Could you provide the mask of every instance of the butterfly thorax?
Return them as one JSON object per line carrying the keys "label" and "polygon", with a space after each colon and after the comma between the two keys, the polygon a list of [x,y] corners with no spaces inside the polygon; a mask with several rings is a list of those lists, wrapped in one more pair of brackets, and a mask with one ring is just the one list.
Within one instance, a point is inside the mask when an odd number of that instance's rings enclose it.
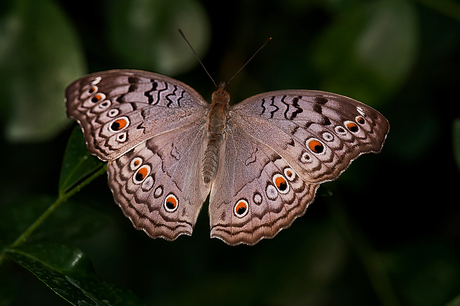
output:
{"label": "butterfly thorax", "polygon": [[210,184],[213,180],[217,169],[219,157],[220,145],[224,136],[227,121],[228,107],[230,99],[230,95],[226,90],[226,84],[222,82],[212,96],[212,101],[211,108],[208,114],[207,123],[207,138],[208,138],[204,155],[202,170],[203,180],[206,185]]}

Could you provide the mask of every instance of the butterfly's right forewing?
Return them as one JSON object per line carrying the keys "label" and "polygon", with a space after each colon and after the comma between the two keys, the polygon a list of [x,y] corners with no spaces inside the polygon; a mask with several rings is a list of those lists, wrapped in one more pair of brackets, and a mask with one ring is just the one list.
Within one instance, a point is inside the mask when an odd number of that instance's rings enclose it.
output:
{"label": "butterfly's right forewing", "polygon": [[114,70],[88,75],[74,82],[66,90],[66,97],[67,115],[77,120],[82,128],[89,151],[104,161],[115,159],[147,139],[197,122],[206,116],[209,106],[197,92],[183,83],[163,75],[133,70]]}

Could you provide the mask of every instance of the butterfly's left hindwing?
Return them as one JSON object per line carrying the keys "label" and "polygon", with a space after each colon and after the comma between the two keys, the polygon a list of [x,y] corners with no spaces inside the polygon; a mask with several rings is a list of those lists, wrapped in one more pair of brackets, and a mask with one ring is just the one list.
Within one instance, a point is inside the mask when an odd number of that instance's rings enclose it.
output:
{"label": "butterfly's left hindwing", "polygon": [[211,237],[216,237],[231,245],[244,244],[252,245],[264,238],[274,237],[281,229],[289,227],[295,218],[304,214],[309,204],[313,201],[316,191],[319,186],[302,180],[285,159],[270,148],[256,141],[239,126],[230,121],[228,125],[225,137],[225,144],[222,149],[216,179],[211,192],[209,209],[211,230]]}

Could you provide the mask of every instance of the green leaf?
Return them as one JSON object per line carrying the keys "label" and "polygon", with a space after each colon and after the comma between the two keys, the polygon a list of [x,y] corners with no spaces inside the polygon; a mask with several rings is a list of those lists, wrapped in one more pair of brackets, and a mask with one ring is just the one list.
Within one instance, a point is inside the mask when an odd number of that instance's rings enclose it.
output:
{"label": "green leaf", "polygon": [[374,9],[370,19],[357,39],[355,51],[359,62],[368,68],[391,86],[398,85],[409,73],[415,61],[418,44],[418,28],[416,14],[412,5],[407,1],[403,1],[381,0]]}
{"label": "green leaf", "polygon": [[450,301],[446,304],[444,305],[447,306],[460,306],[460,295],[458,295],[458,296],[454,298],[454,299]]}
{"label": "green leaf", "polygon": [[59,193],[62,194],[85,178],[99,169],[105,164],[89,153],[86,147],[84,138],[80,128],[77,125],[73,130],[68,142],[65,152],[62,165],[59,184]]}
{"label": "green leaf", "polygon": [[400,250],[392,254],[389,267],[390,273],[395,285],[398,289],[398,294],[401,298],[403,305],[418,305],[422,306],[437,305],[442,305],[448,300],[458,294],[460,279],[460,264],[456,250],[452,247],[444,244],[443,242],[426,240],[418,243],[410,243]]}
{"label": "green leaf", "polygon": [[14,267],[11,265],[7,266],[0,266],[0,306],[5,306],[14,305],[13,303],[16,298],[17,294],[18,294],[21,283],[21,277],[23,276],[16,272]]}
{"label": "green leaf", "polygon": [[170,75],[178,74],[185,71],[198,64],[194,55],[178,32],[178,28],[181,28],[199,56],[208,48],[210,34],[208,17],[200,2],[193,0],[181,0],[177,1],[161,0],[115,0],[111,11],[109,29],[112,49],[125,63],[127,67],[154,71]]}
{"label": "green leaf", "polygon": [[0,241],[3,245],[3,249],[7,247],[39,217],[53,202],[52,197],[42,196],[29,198],[26,199],[22,198],[0,206]]}
{"label": "green leaf", "polygon": [[57,294],[69,302],[74,305],[143,305],[142,301],[135,294],[129,290],[103,281],[95,274],[91,263],[87,256],[78,249],[74,247],[56,244],[48,245],[32,245],[16,249],[12,249],[8,250],[8,256],[31,272]]}
{"label": "green leaf", "polygon": [[418,1],[433,9],[434,10],[436,10],[445,15],[455,19],[460,22],[460,5],[458,1],[452,0],[420,0]]}
{"label": "green leaf", "polygon": [[453,127],[453,139],[454,157],[456,162],[459,169],[460,171],[460,119],[456,119],[454,122]]}
{"label": "green leaf", "polygon": [[405,1],[379,0],[381,1],[361,3],[350,8],[340,14],[336,22],[331,25],[321,36],[317,42],[314,53],[314,63],[324,76],[325,82],[321,87],[325,90],[351,96],[368,104],[372,104],[398,89],[409,74],[417,58],[419,37],[419,32],[416,14],[412,2]]}
{"label": "green leaf", "polygon": [[[63,242],[67,243],[79,241],[95,235],[109,224],[110,218],[102,212],[86,204],[68,201],[57,209],[45,220],[40,225],[27,239],[27,243],[36,242]],[[11,244],[52,205],[55,200],[51,197],[47,196],[38,196],[34,197],[18,199],[10,203],[0,206],[0,242],[4,245],[0,248],[0,252]]]}
{"label": "green leaf", "polygon": [[82,53],[75,34],[68,21],[58,6],[51,0],[32,1],[24,0],[10,1],[7,12],[0,16],[0,82],[0,104],[1,114],[6,123],[6,135],[10,140],[21,141],[41,141],[49,139],[59,133],[69,122],[65,115],[64,90],[67,84],[77,77],[83,74],[84,68]]}
{"label": "green leaf", "polygon": [[111,221],[111,217],[106,213],[95,208],[88,203],[84,203],[68,200],[55,211],[43,223],[31,236],[27,241],[27,243],[38,241],[41,243],[46,242],[73,243],[79,242],[97,234],[108,226]]}

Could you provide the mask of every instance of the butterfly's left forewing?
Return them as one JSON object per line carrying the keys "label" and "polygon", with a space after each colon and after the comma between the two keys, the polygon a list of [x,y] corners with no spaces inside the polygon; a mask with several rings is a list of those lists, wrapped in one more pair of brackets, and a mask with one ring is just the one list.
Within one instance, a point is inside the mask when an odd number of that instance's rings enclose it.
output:
{"label": "butterfly's left forewing", "polygon": [[380,152],[389,130],[389,124],[385,117],[374,109],[362,103],[347,97],[327,92],[304,90],[283,90],[256,95],[234,106],[232,110],[233,117],[238,121],[238,125],[256,141],[264,144],[271,148],[284,158],[303,179],[312,183],[320,183],[336,179],[349,166],[352,161],[362,154],[374,152]]}

